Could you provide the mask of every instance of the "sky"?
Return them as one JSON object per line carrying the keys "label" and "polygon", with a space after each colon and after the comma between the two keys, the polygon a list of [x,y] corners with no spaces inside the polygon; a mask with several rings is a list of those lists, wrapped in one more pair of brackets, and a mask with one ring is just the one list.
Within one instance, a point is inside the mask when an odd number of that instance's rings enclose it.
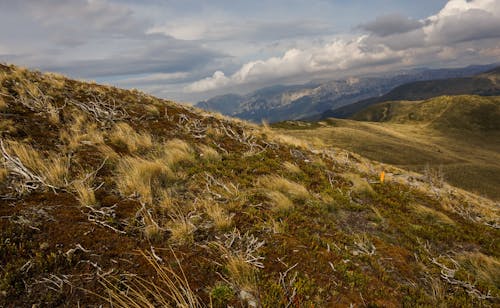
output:
{"label": "sky", "polygon": [[381,73],[418,67],[459,67],[474,64],[486,64],[500,62],[500,0],[253,0],[15,0],[0,0],[0,61],[46,71],[57,72],[79,79],[91,80],[126,88],[136,88],[158,96],[183,102],[194,102],[225,93],[244,93],[269,85],[302,83],[319,79],[334,79],[370,73]]}

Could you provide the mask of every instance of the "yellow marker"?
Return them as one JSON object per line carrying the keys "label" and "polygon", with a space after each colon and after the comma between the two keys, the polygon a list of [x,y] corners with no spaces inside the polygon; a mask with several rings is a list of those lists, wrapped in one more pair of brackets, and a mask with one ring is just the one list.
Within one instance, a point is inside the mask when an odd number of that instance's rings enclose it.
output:
{"label": "yellow marker", "polygon": [[385,177],[385,173],[383,170],[380,175],[380,183],[384,183]]}

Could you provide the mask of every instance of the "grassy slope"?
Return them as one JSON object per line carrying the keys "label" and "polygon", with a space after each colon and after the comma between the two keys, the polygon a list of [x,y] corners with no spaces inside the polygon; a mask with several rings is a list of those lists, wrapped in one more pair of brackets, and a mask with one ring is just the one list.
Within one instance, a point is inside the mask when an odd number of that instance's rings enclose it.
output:
{"label": "grassy slope", "polygon": [[442,97],[420,102],[389,102],[375,105],[357,113],[353,118],[360,121],[333,119],[323,122],[323,126],[313,125],[314,130],[293,128],[290,134],[306,138],[312,136],[318,137],[328,144],[355,152],[372,159],[422,173],[427,165],[435,169],[442,168],[446,180],[454,185],[497,200],[500,199],[500,179],[498,175],[500,171],[500,99],[495,97],[459,96],[457,97]]}
{"label": "grassy slope", "polygon": [[[0,66],[0,130],[4,151],[0,167],[0,306],[67,306],[110,304],[120,307],[151,301],[156,304],[196,303],[200,306],[252,306],[279,307],[372,305],[385,306],[417,305],[490,306],[497,304],[500,294],[498,279],[499,251],[498,206],[488,201],[446,185],[439,187],[414,174],[366,160],[354,154],[338,150],[314,149],[303,141],[277,135],[270,130],[188,108],[136,92],[74,81],[53,75],[44,75],[14,67]],[[388,171],[386,182],[378,183],[379,170]]]}

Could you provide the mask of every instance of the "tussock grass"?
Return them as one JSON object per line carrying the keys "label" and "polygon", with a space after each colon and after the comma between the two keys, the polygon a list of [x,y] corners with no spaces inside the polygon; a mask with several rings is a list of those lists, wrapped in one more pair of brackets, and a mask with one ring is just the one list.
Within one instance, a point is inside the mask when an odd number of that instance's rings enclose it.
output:
{"label": "tussock grass", "polygon": [[456,223],[445,214],[441,212],[414,202],[411,206],[414,212],[415,212],[425,218],[428,218],[433,219],[441,223],[452,225]]}
{"label": "tussock grass", "polygon": [[0,183],[4,183],[7,180],[8,176],[8,170],[2,167],[0,167]]}
{"label": "tussock grass", "polygon": [[233,284],[240,290],[251,293],[255,293],[257,289],[257,269],[250,264],[246,262],[244,258],[239,255],[229,255],[225,267],[227,271],[228,276]]}
{"label": "tussock grass", "polygon": [[143,230],[143,234],[146,239],[153,242],[157,242],[163,239],[165,231],[163,228],[161,228],[154,216],[154,212],[150,208],[145,205],[143,205],[141,209],[136,213],[136,217],[141,217],[144,225]]}
{"label": "tussock grass", "polygon": [[91,181],[75,181],[72,185],[73,190],[76,192],[77,198],[80,203],[80,205],[94,207],[98,205],[98,203],[95,196],[94,190],[91,184]]}
{"label": "tussock grass", "polygon": [[0,93],[0,111],[3,111],[7,109],[7,104],[3,98],[2,95],[1,91]]}
{"label": "tussock grass", "polygon": [[480,252],[467,252],[458,256],[457,260],[468,274],[473,276],[476,281],[485,284],[492,286],[500,286],[500,261],[496,258],[486,255]]}
{"label": "tussock grass", "polygon": [[173,139],[166,142],[162,147],[159,159],[172,169],[180,162],[185,162],[194,161],[193,151],[190,145],[185,141],[178,139]]}
{"label": "tussock grass", "polygon": [[[130,308],[157,307],[181,307],[200,308],[204,306],[191,288],[179,260],[176,258],[177,263],[180,271],[176,271],[171,267],[160,263],[153,255],[142,252],[142,254],[149,264],[155,271],[157,278],[156,280],[148,280],[138,277],[133,278],[131,282],[115,281],[103,279],[102,283],[106,290],[107,296],[97,295],[109,302],[112,307]],[[121,286],[125,285],[127,292],[124,292]]]}
{"label": "tussock grass", "polygon": [[219,204],[213,203],[205,202],[203,206],[206,213],[213,222],[216,229],[222,231],[230,229],[233,223],[232,220],[233,215],[228,214]]}
{"label": "tussock grass", "polygon": [[271,201],[272,205],[272,210],[275,211],[284,212],[288,211],[293,208],[293,203],[287,196],[282,193],[278,191],[270,191],[266,193],[266,195]]}
{"label": "tussock grass", "polygon": [[13,134],[17,132],[16,126],[14,121],[9,119],[0,119],[0,134],[5,133],[9,134]]}
{"label": "tussock grass", "polygon": [[126,150],[132,154],[141,152],[145,152],[153,147],[153,143],[151,135],[145,132],[141,133],[136,132],[131,126],[124,122],[116,124],[109,136],[110,142],[118,148]]}
{"label": "tussock grass", "polygon": [[282,163],[284,169],[288,172],[294,174],[298,174],[302,172],[302,171],[300,168],[300,167],[293,163],[286,161]]}
{"label": "tussock grass", "polygon": [[375,193],[373,189],[369,183],[367,181],[357,174],[352,173],[348,173],[343,175],[342,176],[353,184],[351,190],[359,194],[365,194],[370,195]]}
{"label": "tussock grass", "polygon": [[190,213],[187,214],[183,213],[179,210],[178,210],[174,212],[174,214],[170,215],[171,221],[167,225],[167,229],[171,232],[170,241],[175,244],[182,245],[186,244],[190,244],[194,242],[194,233],[197,228],[193,221],[195,217]]}
{"label": "tussock grass", "polygon": [[199,148],[200,156],[203,160],[212,161],[220,160],[221,157],[217,150],[209,146],[205,145],[201,145],[197,147]]}
{"label": "tussock grass", "polygon": [[67,130],[60,130],[60,136],[61,140],[65,143],[70,150],[75,150],[82,145],[104,145],[104,137],[102,131],[99,130],[97,123],[90,121],[86,115],[82,114],[77,114],[73,119],[72,123]]}
{"label": "tussock grass", "polygon": [[6,151],[15,156],[21,161],[24,166],[40,177],[44,179],[45,183],[54,187],[63,187],[67,185],[67,180],[69,172],[69,158],[64,156],[59,156],[54,153],[48,153],[47,157],[43,158],[39,151],[35,149],[30,145],[21,143],[14,141],[8,141],[6,144]]}
{"label": "tussock grass", "polygon": [[292,181],[280,176],[272,175],[263,176],[258,179],[258,184],[263,187],[273,191],[278,191],[285,194],[289,195],[294,198],[301,199],[306,199],[310,197],[308,190],[302,185],[298,183]]}
{"label": "tussock grass", "polygon": [[155,117],[159,117],[160,115],[160,111],[159,107],[151,104],[146,104],[148,105],[144,105],[144,109],[147,114],[152,116]]}
{"label": "tussock grass", "polygon": [[165,188],[167,180],[172,177],[172,171],[164,164],[157,160],[152,161],[140,158],[132,157],[126,157],[119,162],[117,168],[118,174],[115,179],[119,192],[125,196],[135,196],[139,197],[140,201],[145,204],[152,204],[155,197],[160,196],[161,190]]}

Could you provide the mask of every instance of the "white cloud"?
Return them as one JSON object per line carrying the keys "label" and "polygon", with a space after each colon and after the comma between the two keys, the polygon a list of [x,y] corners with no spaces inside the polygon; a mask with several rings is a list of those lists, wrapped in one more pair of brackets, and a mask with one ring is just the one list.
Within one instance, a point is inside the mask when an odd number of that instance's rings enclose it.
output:
{"label": "white cloud", "polygon": [[423,29],[429,44],[436,44],[451,43],[489,38],[500,38],[500,1],[496,0],[477,0],[473,1],[461,0],[450,0],[439,13],[427,19],[427,24]]}
{"label": "white cloud", "polygon": [[[397,66],[401,67],[424,64],[454,62],[456,57],[470,60],[474,56],[479,57],[485,54],[481,49],[488,48],[488,58],[500,57],[498,48],[500,35],[500,0],[450,0],[437,14],[420,21],[411,23],[405,18],[388,18],[367,24],[373,34],[363,35],[349,39],[334,39],[329,43],[301,48],[291,48],[280,57],[271,57],[267,59],[251,61],[243,65],[234,74],[227,76],[221,71],[185,87],[185,92],[203,92],[226,88],[232,86],[254,84],[270,84],[294,78],[300,75],[311,76],[315,74],[327,73],[334,74],[363,68],[367,69],[385,65],[386,69]],[[403,24],[404,31],[395,31],[398,22]],[[473,42],[481,41],[481,46],[474,46]]]}
{"label": "white cloud", "polygon": [[221,88],[231,83],[231,80],[225,76],[225,74],[221,71],[217,71],[211,76],[195,82],[185,87],[185,92],[203,92],[218,88]]}

